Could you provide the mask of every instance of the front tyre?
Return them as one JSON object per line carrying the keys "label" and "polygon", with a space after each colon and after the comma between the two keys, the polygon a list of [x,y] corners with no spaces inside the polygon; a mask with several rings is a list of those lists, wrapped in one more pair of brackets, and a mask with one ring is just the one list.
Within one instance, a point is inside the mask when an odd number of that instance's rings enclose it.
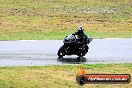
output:
{"label": "front tyre", "polygon": [[59,58],[63,58],[63,54],[61,51],[59,52],[58,53]]}
{"label": "front tyre", "polygon": [[64,44],[61,48],[60,46],[60,50],[59,48],[57,55],[58,53],[59,58],[63,58],[63,57],[65,54],[65,48]]}

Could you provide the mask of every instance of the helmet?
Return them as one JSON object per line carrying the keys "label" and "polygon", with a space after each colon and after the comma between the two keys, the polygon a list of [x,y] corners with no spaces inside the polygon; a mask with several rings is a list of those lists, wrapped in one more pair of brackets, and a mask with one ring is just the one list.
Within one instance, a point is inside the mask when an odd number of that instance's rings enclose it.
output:
{"label": "helmet", "polygon": [[81,26],[78,26],[80,27],[76,30],[80,31],[83,31],[85,29]]}

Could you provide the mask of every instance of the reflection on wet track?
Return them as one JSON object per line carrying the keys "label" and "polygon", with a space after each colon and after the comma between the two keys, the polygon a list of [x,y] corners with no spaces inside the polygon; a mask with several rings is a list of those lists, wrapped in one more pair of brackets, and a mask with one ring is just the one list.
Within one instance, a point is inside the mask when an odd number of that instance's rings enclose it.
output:
{"label": "reflection on wet track", "polygon": [[130,39],[94,39],[89,45],[89,51],[83,59],[79,60],[77,56],[73,55],[74,56],[65,56],[64,58],[60,59],[58,59],[57,52],[60,46],[64,45],[63,44],[61,40],[40,40],[38,41],[34,40],[16,41],[0,41],[0,66],[30,66],[34,65],[38,66],[43,65],[57,65],[68,64],[72,64],[91,63],[132,63],[132,38],[128,38]]}

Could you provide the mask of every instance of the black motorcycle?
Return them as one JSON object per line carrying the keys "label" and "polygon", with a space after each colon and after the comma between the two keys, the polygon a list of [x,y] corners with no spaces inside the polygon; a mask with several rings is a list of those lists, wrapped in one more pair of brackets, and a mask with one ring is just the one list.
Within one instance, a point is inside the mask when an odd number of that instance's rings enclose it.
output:
{"label": "black motorcycle", "polygon": [[88,51],[89,48],[87,44],[89,44],[92,40],[92,38],[87,36],[86,40],[84,41],[80,41],[80,39],[78,35],[76,35],[70,34],[70,35],[65,37],[63,41],[64,44],[61,48],[60,46],[60,50],[59,48],[57,55],[58,53],[59,58],[63,58],[63,56],[68,55],[75,55],[79,56],[80,59],[82,57],[85,56]]}

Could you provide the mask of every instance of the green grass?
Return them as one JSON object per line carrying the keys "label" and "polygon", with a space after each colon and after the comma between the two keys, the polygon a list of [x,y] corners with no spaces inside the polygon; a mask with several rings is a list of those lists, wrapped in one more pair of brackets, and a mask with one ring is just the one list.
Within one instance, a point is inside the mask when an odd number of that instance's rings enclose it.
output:
{"label": "green grass", "polygon": [[[0,67],[0,88],[116,88],[131,88],[132,84],[132,83],[128,84],[87,84],[83,86],[79,86],[76,82],[75,78],[79,67],[81,66],[79,65],[69,65],[59,66],[55,65],[57,66],[35,66],[27,67],[29,66],[13,67]],[[132,64],[82,64],[83,68],[85,68],[87,74],[107,74],[128,74],[132,75]]]}
{"label": "green grass", "polygon": [[[9,33],[5,34],[1,34],[0,36],[0,40],[50,40],[48,39],[53,40],[60,40],[65,39],[63,38],[71,33],[73,33],[73,31],[69,31],[65,32],[67,31],[63,31],[61,32],[35,32],[37,33],[31,32],[27,32],[17,33],[7,34]],[[94,38],[131,38],[132,34],[132,33],[128,32],[99,32],[94,31],[90,32],[86,32],[86,34],[92,36]]]}
{"label": "green grass", "polygon": [[[78,0],[55,0],[57,1],[51,0],[20,0],[22,1],[14,0],[0,0],[0,40],[8,40],[29,39],[61,39],[67,34],[71,33],[71,29],[73,33],[74,32],[76,28],[80,25],[84,26],[85,30],[89,33],[90,31],[91,36],[95,37],[96,38],[117,37],[123,37],[132,38],[132,34],[131,36],[132,30],[132,21],[131,14],[132,10],[131,5],[131,0],[84,0],[86,1]],[[61,36],[60,36],[56,34],[61,34]]]}

